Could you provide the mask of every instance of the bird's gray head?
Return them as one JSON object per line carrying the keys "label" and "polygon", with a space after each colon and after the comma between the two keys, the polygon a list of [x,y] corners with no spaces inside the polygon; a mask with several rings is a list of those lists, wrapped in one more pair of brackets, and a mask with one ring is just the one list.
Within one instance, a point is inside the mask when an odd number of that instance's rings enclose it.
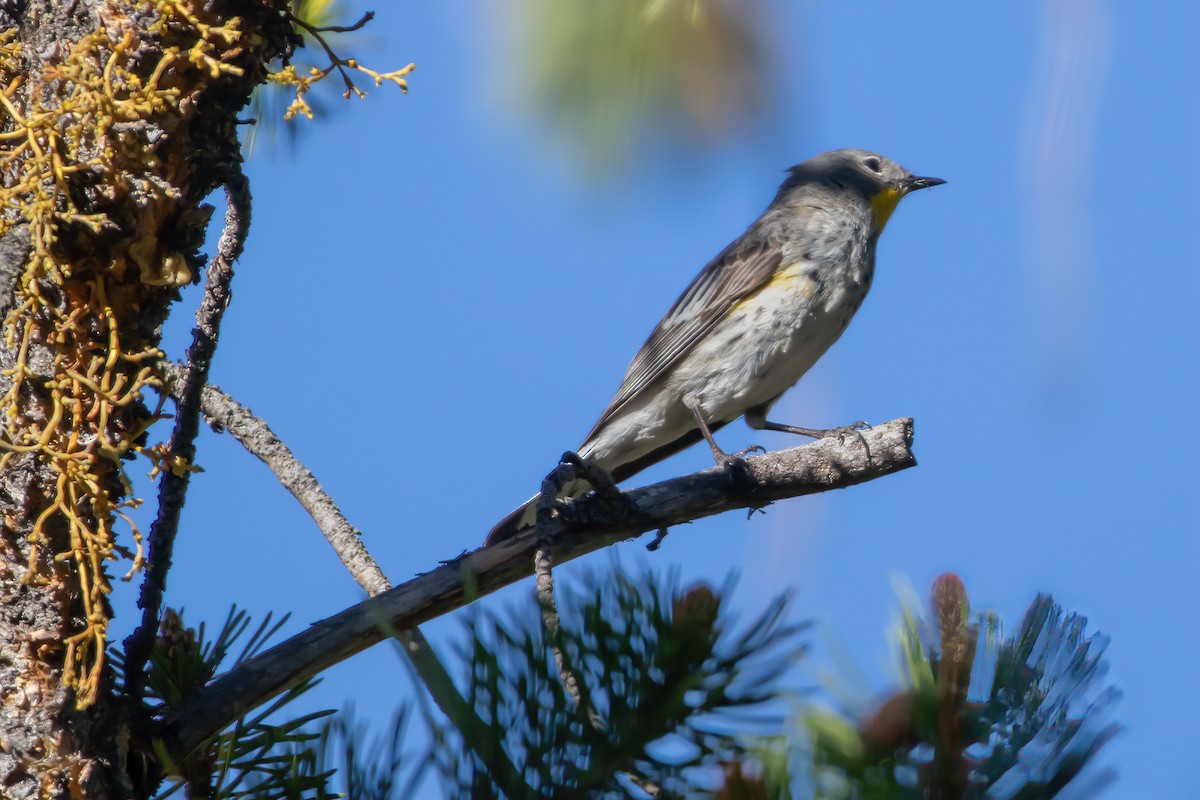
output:
{"label": "bird's gray head", "polygon": [[871,204],[877,227],[882,229],[901,198],[913,191],[945,183],[944,179],[916,176],[890,159],[869,151],[857,149],[840,149],[822,153],[790,169],[788,178],[780,189],[780,196],[802,186],[829,187],[839,191],[849,190],[855,192]]}

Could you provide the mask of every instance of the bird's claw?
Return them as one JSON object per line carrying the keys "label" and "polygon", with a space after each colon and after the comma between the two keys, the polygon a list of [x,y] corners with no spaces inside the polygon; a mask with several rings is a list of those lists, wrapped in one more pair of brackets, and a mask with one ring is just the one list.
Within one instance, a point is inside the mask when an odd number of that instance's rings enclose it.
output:
{"label": "bird's claw", "polygon": [[821,438],[828,438],[836,435],[838,439],[839,445],[844,444],[847,436],[852,435],[858,439],[862,446],[866,455],[868,462],[871,460],[871,452],[868,444],[861,432],[865,430],[870,430],[872,426],[864,421],[860,420],[849,425],[838,427],[824,431],[824,436]]}
{"label": "bird's claw", "polygon": [[757,487],[757,483],[746,462],[741,456],[744,451],[734,454],[722,454],[721,464],[728,473],[730,481],[737,487],[751,492]]}

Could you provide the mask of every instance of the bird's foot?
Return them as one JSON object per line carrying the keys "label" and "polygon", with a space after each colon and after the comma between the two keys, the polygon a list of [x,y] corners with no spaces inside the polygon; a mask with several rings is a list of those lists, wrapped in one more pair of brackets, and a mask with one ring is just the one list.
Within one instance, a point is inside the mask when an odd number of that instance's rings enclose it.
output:
{"label": "bird's foot", "polygon": [[816,439],[821,439],[837,437],[840,444],[844,444],[846,437],[852,435],[856,437],[863,447],[869,462],[871,458],[870,448],[860,431],[872,429],[870,425],[864,421],[860,420],[849,425],[828,429],[814,429],[776,423],[768,421],[761,423],[762,429],[801,435]]}
{"label": "bird's foot", "polygon": [[714,456],[718,465],[726,469],[729,475],[731,483],[737,488],[744,491],[753,491],[757,486],[757,482],[744,459],[746,455],[756,452],[766,452],[765,448],[759,445],[752,445],[729,455],[721,451],[714,451]]}
{"label": "bird's foot", "polygon": [[735,488],[745,491],[753,491],[757,486],[757,482],[743,457],[746,453],[766,450],[759,446],[754,446],[732,454],[728,454],[715,448],[713,453],[717,466],[726,470],[730,481]]}
{"label": "bird's foot", "polygon": [[726,469],[734,486],[746,492],[752,491],[757,487],[757,483],[743,458],[746,454],[757,451],[765,452],[765,447],[754,445],[732,454],[725,453],[717,444],[713,436],[709,425],[702,414],[698,405],[688,406],[692,413],[698,429],[709,446],[717,465]]}
{"label": "bird's foot", "polygon": [[828,438],[837,437],[839,444],[844,444],[847,436],[855,436],[864,449],[868,462],[872,459],[869,446],[861,431],[870,430],[872,426],[864,421],[860,420],[849,425],[823,430],[813,431],[819,435],[813,438]]}
{"label": "bird's foot", "polygon": [[646,513],[626,494],[619,489],[609,472],[592,460],[584,458],[573,452],[567,452],[562,455],[559,468],[554,472],[570,480],[584,480],[592,487],[593,493],[582,503],[578,501],[582,499],[558,501],[560,511],[570,522],[594,524],[616,520],[636,522],[646,518]]}
{"label": "bird's foot", "polygon": [[767,452],[765,447],[758,445],[751,445],[729,456],[734,459],[740,459],[752,453],[758,452],[763,453]]}
{"label": "bird's foot", "polygon": [[736,452],[729,454],[715,445],[711,447],[713,457],[717,466],[727,466],[734,461],[739,461],[749,454],[757,452],[765,453],[766,449],[760,445],[752,445]]}

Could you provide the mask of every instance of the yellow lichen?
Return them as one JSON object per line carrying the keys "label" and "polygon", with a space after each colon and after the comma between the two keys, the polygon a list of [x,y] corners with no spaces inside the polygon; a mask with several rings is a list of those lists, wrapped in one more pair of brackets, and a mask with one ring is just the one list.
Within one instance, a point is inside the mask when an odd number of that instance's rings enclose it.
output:
{"label": "yellow lichen", "polygon": [[311,67],[302,75],[294,65],[286,65],[267,76],[270,84],[294,88],[294,97],[284,113],[284,119],[291,122],[298,114],[312,120],[315,115],[305,96],[312,88],[336,71],[341,77],[346,88],[342,96],[345,100],[354,97],[364,99],[367,95],[354,83],[351,73],[358,72],[371,78],[377,88],[386,82],[393,83],[405,94],[408,90],[407,77],[416,67],[411,63],[397,70],[381,73],[361,65],[353,58],[341,58],[325,39],[324,34],[333,31],[346,32],[360,29],[374,17],[373,13],[369,13],[352,26],[321,27],[289,12],[289,17],[307,39],[320,45],[328,58],[328,63],[324,68]]}
{"label": "yellow lichen", "polygon": [[[166,308],[178,288],[194,280],[193,264],[179,236],[196,227],[196,198],[209,187],[192,187],[194,155],[188,125],[209,85],[244,77],[247,51],[264,45],[262,32],[236,18],[221,20],[200,0],[129,0],[101,6],[98,28],[74,42],[60,43],[66,55],[40,74],[28,74],[15,30],[0,35],[0,237],[25,224],[32,248],[2,330],[4,345],[17,353],[0,404],[0,471],[19,459],[37,459],[52,475],[44,502],[32,509],[26,582],[61,586],[80,599],[71,612],[82,621],[64,639],[64,682],[75,689],[79,706],[93,703],[101,682],[108,629],[109,563],[124,558],[131,564],[126,579],[145,564],[142,536],[126,512],[140,506],[124,467],[134,454],[150,460],[152,477],[166,470],[178,475],[200,469],[164,445],[143,443],[149,427],[163,417],[162,351],[141,323],[144,310]],[[407,89],[405,78],[414,65],[382,74],[335,55],[321,36],[326,31],[284,11],[295,28],[321,44],[330,59],[328,67],[301,74],[287,66],[268,79],[296,89],[287,117],[313,114],[304,97],[313,86],[337,70],[347,86],[345,97],[364,95],[349,77],[357,73]],[[123,522],[132,533],[132,548],[119,545],[115,528]],[[143,403],[147,388],[159,395],[153,411]],[[149,27],[126,14],[152,15]]]}
{"label": "yellow lichen", "polygon": [[[10,383],[0,402],[0,471],[21,454],[31,454],[53,471],[53,487],[32,526],[26,583],[77,581],[82,626],[65,637],[64,682],[75,688],[80,706],[92,703],[100,686],[108,624],[105,597],[111,590],[105,564],[123,557],[131,562],[129,577],[145,563],[140,532],[125,512],[138,506],[123,464],[134,453],[149,458],[155,471],[197,469],[164,447],[139,444],[148,428],[161,417],[162,376],[156,365],[164,354],[135,325],[142,304],[193,280],[187,258],[164,244],[161,236],[184,205],[178,185],[186,180],[186,152],[151,153],[134,127],[160,117],[186,119],[192,111],[186,103],[212,81],[243,72],[233,64],[242,35],[237,18],[221,24],[203,20],[187,0],[154,0],[140,4],[158,14],[150,32],[163,47],[152,69],[134,63],[133,54],[147,43],[135,32],[112,24],[82,37],[62,60],[41,75],[22,75],[21,46],[12,30],[0,35],[0,168],[7,180],[0,188],[0,236],[20,221],[28,226],[32,249],[3,328],[5,346],[17,350],[15,365],[4,373]],[[122,519],[132,532],[133,550],[118,545],[114,527]],[[161,394],[157,409],[147,413],[141,402],[147,388]],[[32,347],[52,355],[50,368],[30,364]],[[78,206],[83,187],[95,198],[85,209]],[[73,569],[61,573],[47,567],[54,562],[70,562]],[[125,220],[109,216],[124,204]]]}

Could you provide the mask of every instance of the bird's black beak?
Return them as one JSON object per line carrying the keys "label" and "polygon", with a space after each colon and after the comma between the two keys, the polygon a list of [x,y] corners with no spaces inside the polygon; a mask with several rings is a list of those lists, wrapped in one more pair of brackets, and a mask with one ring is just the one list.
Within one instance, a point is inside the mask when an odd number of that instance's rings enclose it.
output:
{"label": "bird's black beak", "polygon": [[944,179],[932,177],[919,177],[913,176],[908,179],[905,187],[907,192],[910,192],[947,183]]}

